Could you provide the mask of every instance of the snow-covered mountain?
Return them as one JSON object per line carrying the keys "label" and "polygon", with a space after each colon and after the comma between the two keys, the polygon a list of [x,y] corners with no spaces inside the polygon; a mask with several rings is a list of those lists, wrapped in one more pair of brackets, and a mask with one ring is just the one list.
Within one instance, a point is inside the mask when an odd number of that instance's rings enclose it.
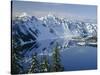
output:
{"label": "snow-covered mountain", "polygon": [[[68,45],[68,40],[71,40],[73,38],[80,38],[78,37],[84,38],[93,37],[97,35],[97,24],[93,24],[80,21],[72,21],[65,18],[59,18],[53,15],[48,15],[44,17],[38,18],[37,18],[34,16],[29,16],[25,14],[24,15],[15,17],[12,21],[12,37],[14,42],[13,46],[16,47],[17,47],[21,46],[24,51],[25,48],[25,50],[29,49],[31,50],[30,46],[31,47],[34,48],[38,48],[39,46],[39,49],[37,50],[44,49],[45,49],[44,44],[40,41],[48,40],[52,40],[48,42],[47,41],[48,47],[52,41],[56,40],[60,41],[57,39],[63,39],[63,40],[59,42],[63,45],[66,45],[64,44]],[[61,43],[62,42],[64,43]]]}
{"label": "snow-covered mountain", "polygon": [[12,35],[13,39],[16,43],[15,47],[16,45],[16,47],[19,46],[26,46],[25,49],[29,44],[29,47],[33,45],[33,47],[35,46],[36,48],[36,43],[41,42],[39,41],[54,39],[52,40],[59,39],[64,39],[63,41],[67,39],[67,40],[69,39],[70,40],[74,37],[79,37],[83,38],[86,37],[84,38],[89,37],[96,36],[97,34],[97,24],[93,24],[85,22],[79,21],[75,21],[69,20],[65,18],[59,18],[53,15],[49,15],[39,18],[34,17],[36,16],[29,16],[25,14],[20,16],[15,17],[12,21]]}
{"label": "snow-covered mountain", "polygon": [[12,22],[12,28],[13,34],[14,36],[18,36],[18,38],[20,41],[24,41],[24,42],[28,40],[28,41],[41,40],[51,39],[60,38],[66,38],[71,37],[69,38],[76,36],[82,36],[80,37],[89,36],[93,36],[97,34],[97,25],[95,24],[87,23],[79,21],[80,22],[71,21],[64,18],[59,18],[55,16],[51,15],[45,16],[46,17],[37,18],[34,16],[29,16],[25,15],[23,16],[19,16],[15,18]]}
{"label": "snow-covered mountain", "polygon": [[[75,21],[69,20],[65,18],[59,18],[53,15],[48,15],[44,17],[38,18],[37,18],[34,16],[29,16],[25,14],[24,15],[15,17],[12,21],[12,37],[14,42],[13,46],[17,48],[17,47],[21,46],[23,48],[21,48],[25,53],[25,49],[26,51],[31,50],[34,48],[36,50],[41,53],[40,49],[42,50],[46,49],[50,47],[53,48],[54,44],[55,41],[60,43],[63,47],[66,46],[74,46],[72,45],[74,41],[74,45],[75,44],[75,40],[70,42],[71,39],[74,38],[87,38],[88,40],[88,37],[93,37],[97,35],[97,24],[93,24],[85,22],[79,21]],[[51,45],[52,43],[53,45],[53,46]],[[45,41],[45,45],[44,43]],[[47,41],[48,40],[50,41]],[[46,46],[48,47],[45,47]],[[23,55],[23,52],[22,53]]]}

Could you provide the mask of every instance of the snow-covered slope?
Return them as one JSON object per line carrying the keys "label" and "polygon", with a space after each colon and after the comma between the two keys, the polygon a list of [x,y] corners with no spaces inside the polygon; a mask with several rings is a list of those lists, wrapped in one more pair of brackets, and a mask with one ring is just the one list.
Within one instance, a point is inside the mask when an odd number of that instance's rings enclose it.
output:
{"label": "snow-covered slope", "polygon": [[[21,16],[17,17],[12,21],[13,31],[14,35],[19,35],[21,39],[22,36],[23,38],[27,37],[29,37],[26,39],[34,39],[32,40],[36,39],[41,40],[51,39],[60,38],[67,37],[80,36],[82,37],[92,35],[90,36],[96,35],[97,31],[96,33],[97,29],[97,25],[95,24],[87,23],[79,21],[80,22],[74,22],[66,19],[62,19],[61,17],[61,19],[52,15],[44,16],[46,17],[37,18],[34,16],[28,16],[24,15],[26,16]],[[23,39],[21,40],[25,41]]]}
{"label": "snow-covered slope", "polygon": [[[67,41],[70,40],[74,37],[77,38],[77,37],[86,38],[94,36],[98,35],[97,34],[97,25],[95,24],[87,23],[79,21],[72,21],[65,18],[59,18],[53,15],[48,15],[44,17],[38,18],[37,18],[34,16],[29,16],[24,14],[24,15],[16,17],[14,18],[16,19],[12,20],[12,37],[14,42],[13,46],[16,47],[17,47],[21,46],[23,51],[28,50],[30,50],[34,48],[39,52],[42,52],[38,50],[42,49],[42,50],[44,49],[48,47],[50,47],[51,47],[52,41],[54,42],[56,39],[56,41],[61,43],[62,45],[69,46],[70,44],[71,43]],[[46,43],[46,42],[45,43],[44,45],[44,40],[45,41],[48,41],[46,40],[50,40]],[[64,39],[61,41],[59,41],[59,39]],[[72,43],[71,44],[72,46]],[[48,44],[46,45],[45,44]]]}
{"label": "snow-covered slope", "polygon": [[80,37],[85,38],[83,37],[87,38],[85,37],[96,36],[97,34],[97,24],[86,23],[81,21],[72,21],[65,18],[59,18],[53,15],[48,15],[44,17],[38,18],[37,18],[34,16],[30,16],[23,14],[25,15],[15,17],[12,21],[12,35],[14,42],[15,40],[16,46],[22,46],[26,45],[27,47],[27,44],[32,44],[32,42],[34,46],[37,42],[45,40],[54,39],[58,39],[62,38],[65,39],[69,40],[67,39],[71,40],[71,38],[76,37]]}

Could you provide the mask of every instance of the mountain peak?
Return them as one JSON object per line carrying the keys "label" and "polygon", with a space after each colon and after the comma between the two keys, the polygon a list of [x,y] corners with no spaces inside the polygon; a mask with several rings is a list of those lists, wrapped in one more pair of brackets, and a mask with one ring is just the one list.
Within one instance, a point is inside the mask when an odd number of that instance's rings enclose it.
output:
{"label": "mountain peak", "polygon": [[20,15],[18,16],[20,17],[24,17],[29,15],[25,12],[24,12]]}
{"label": "mountain peak", "polygon": [[56,17],[52,14],[48,14],[47,17]]}
{"label": "mountain peak", "polygon": [[51,14],[49,14],[43,17],[40,17],[39,20],[48,20],[55,19],[55,15]]}
{"label": "mountain peak", "polygon": [[25,12],[24,12],[19,15],[15,17],[19,20],[28,21],[26,20],[30,19],[31,16],[30,16]]}

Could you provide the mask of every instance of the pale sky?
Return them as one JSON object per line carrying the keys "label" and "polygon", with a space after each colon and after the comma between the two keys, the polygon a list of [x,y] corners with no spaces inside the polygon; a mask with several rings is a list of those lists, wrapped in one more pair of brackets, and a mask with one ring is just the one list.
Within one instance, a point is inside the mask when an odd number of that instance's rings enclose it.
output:
{"label": "pale sky", "polygon": [[79,18],[84,19],[96,19],[97,17],[97,6],[93,5],[81,5],[69,4],[65,4],[57,3],[59,4],[55,3],[51,3],[37,2],[20,1],[13,1],[12,6],[12,12],[13,16],[20,15],[23,13],[27,13],[28,15],[32,15],[38,17],[47,16],[45,15],[51,14],[55,15],[55,16],[67,18],[67,17],[70,18],[68,17],[79,19],[77,18],[81,19]]}

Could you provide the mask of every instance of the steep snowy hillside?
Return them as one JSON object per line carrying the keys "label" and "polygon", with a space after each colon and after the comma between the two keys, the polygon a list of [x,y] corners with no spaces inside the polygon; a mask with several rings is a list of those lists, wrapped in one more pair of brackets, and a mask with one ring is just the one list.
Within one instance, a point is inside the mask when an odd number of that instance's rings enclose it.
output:
{"label": "steep snowy hillside", "polygon": [[44,40],[55,39],[61,38],[66,39],[71,39],[73,37],[82,37],[82,38],[90,36],[96,36],[97,34],[97,25],[95,24],[87,23],[79,21],[72,21],[65,18],[59,18],[53,15],[48,15],[44,17],[38,18],[34,17],[36,16],[20,15],[22,16],[18,16],[13,19],[15,20],[12,20],[12,36],[14,41],[16,42],[16,46],[22,46],[26,45],[27,47],[27,44],[34,44],[35,46],[36,42]]}
{"label": "steep snowy hillside", "polygon": [[65,19],[61,18],[61,19],[55,16],[51,15],[45,16],[46,17],[37,18],[34,16],[28,16],[24,15],[26,16],[20,16],[15,18],[12,23],[14,24],[12,24],[13,28],[13,32],[16,36],[17,33],[17,35],[19,34],[23,34],[23,36],[27,36],[30,35],[30,38],[33,39],[35,38],[36,39],[40,40],[51,39],[64,37],[75,36],[80,36],[82,37],[92,35],[90,36],[96,35],[97,31],[96,33],[97,28],[96,24],[87,23],[79,21],[80,22],[75,22],[68,20],[64,18]]}
{"label": "steep snowy hillside", "polygon": [[87,23],[79,21],[72,21],[65,18],[59,18],[53,15],[48,15],[44,17],[38,18],[37,18],[34,16],[30,16],[23,14],[25,15],[18,16],[13,19],[15,20],[12,20],[12,33],[13,41],[17,42],[16,43],[16,46],[20,46],[18,45],[22,46],[26,45],[27,47],[27,44],[37,44],[35,43],[43,40],[56,39],[62,38],[65,39],[69,39],[69,40],[74,37],[79,37],[83,38],[95,36],[97,35],[97,25],[95,24]]}

